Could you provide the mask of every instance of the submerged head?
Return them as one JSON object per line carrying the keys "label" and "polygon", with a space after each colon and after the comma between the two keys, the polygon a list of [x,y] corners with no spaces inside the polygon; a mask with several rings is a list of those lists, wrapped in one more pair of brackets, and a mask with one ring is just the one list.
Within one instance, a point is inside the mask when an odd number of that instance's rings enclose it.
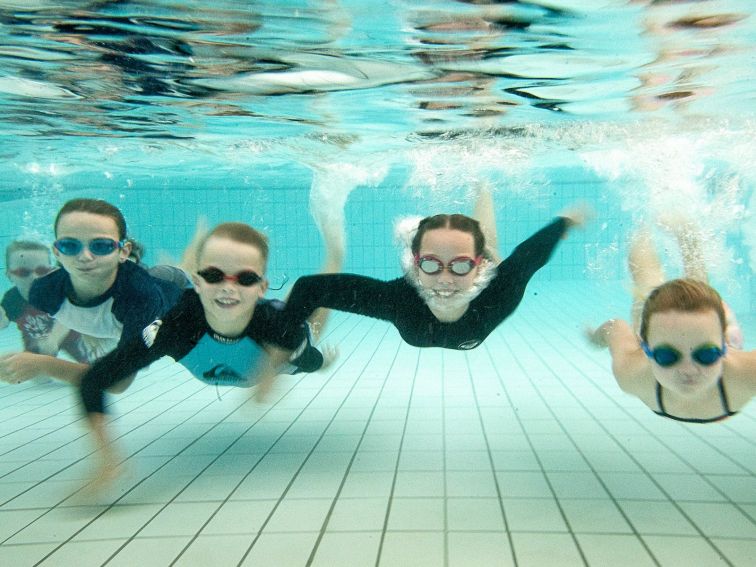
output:
{"label": "submerged head", "polygon": [[414,268],[412,273],[426,301],[451,302],[464,299],[465,293],[472,290],[478,277],[485,250],[485,238],[477,220],[460,214],[438,214],[421,220],[411,243],[411,251],[414,258]]}
{"label": "submerged head", "polygon": [[710,286],[700,281],[686,278],[671,280],[654,289],[645,302],[641,320],[640,335],[655,378],[665,388],[683,396],[694,396],[713,387],[722,374],[722,356],[726,353],[725,340],[726,319],[721,296]]}
{"label": "submerged head", "polygon": [[8,278],[17,289],[23,298],[28,301],[31,285],[36,279],[45,275],[53,269],[51,262],[50,249],[45,245],[39,242],[23,240],[17,240],[10,243],[6,250],[6,274]]}
{"label": "submerged head", "polygon": [[56,239],[52,250],[56,258],[71,277],[74,288],[83,285],[108,288],[114,282],[119,264],[127,260],[132,246],[127,240],[126,222],[120,210],[106,201],[95,199],[82,198],[68,201],[61,209],[56,217],[54,226]]}
{"label": "submerged head", "polygon": [[267,280],[264,278],[269,251],[267,238],[263,234],[246,224],[235,222],[219,224],[201,241],[197,249],[197,273],[193,275],[195,290],[199,296],[210,325],[224,321],[232,327],[236,323],[245,327],[251,317],[257,301],[267,290]]}

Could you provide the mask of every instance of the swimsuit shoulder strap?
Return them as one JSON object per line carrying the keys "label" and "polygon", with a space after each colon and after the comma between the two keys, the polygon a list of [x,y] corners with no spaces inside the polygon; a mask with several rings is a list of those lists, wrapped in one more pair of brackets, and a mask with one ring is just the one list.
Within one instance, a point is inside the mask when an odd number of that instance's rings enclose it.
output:
{"label": "swimsuit shoulder strap", "polygon": [[724,387],[723,381],[723,377],[720,377],[718,383],[718,388],[721,402],[725,415],[730,416],[735,415],[736,412],[733,412],[730,408],[726,393]]}
{"label": "swimsuit shoulder strap", "polygon": [[655,413],[662,415],[667,415],[663,402],[662,397],[662,388],[660,383],[657,380],[655,383],[655,391],[657,406],[659,411]]}

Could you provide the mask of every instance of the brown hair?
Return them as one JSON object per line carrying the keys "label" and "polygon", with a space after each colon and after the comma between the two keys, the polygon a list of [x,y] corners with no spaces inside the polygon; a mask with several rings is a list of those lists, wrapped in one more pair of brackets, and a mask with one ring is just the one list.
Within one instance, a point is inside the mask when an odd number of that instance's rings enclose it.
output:
{"label": "brown hair", "polygon": [[197,248],[197,261],[198,261],[204,249],[207,240],[212,237],[226,238],[239,243],[251,245],[259,250],[264,263],[267,264],[269,249],[268,239],[265,235],[248,225],[240,222],[226,222],[218,225],[203,238]]}
{"label": "brown hair", "polygon": [[654,313],[670,311],[695,312],[714,310],[719,318],[723,334],[726,327],[726,318],[721,297],[715,289],[701,281],[689,278],[681,278],[668,281],[653,290],[649,295],[644,304],[641,318],[640,333],[642,341],[647,341],[648,326],[650,318]]}
{"label": "brown hair", "polygon": [[485,237],[477,220],[462,214],[440,214],[427,217],[420,221],[417,231],[413,238],[411,245],[411,250],[413,255],[417,255],[420,249],[423,236],[427,231],[442,228],[447,228],[469,233],[473,236],[474,240],[475,256],[479,256],[483,254],[485,249]]}
{"label": "brown hair", "polygon": [[54,226],[56,236],[60,220],[64,215],[75,212],[82,212],[104,216],[113,219],[116,224],[121,242],[127,238],[127,228],[125,218],[119,209],[113,205],[103,200],[98,199],[80,198],[67,201],[56,215]]}
{"label": "brown hair", "polygon": [[15,240],[10,243],[6,249],[5,256],[6,267],[8,267],[10,263],[10,257],[13,253],[21,251],[42,251],[46,252],[48,256],[48,261],[50,258],[50,248],[41,242],[26,240]]}

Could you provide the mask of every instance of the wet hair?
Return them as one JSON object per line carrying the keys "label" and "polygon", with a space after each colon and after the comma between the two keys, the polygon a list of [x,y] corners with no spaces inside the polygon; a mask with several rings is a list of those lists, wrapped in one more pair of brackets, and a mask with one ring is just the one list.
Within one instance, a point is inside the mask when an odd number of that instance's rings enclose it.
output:
{"label": "wet hair", "polygon": [[120,241],[127,239],[127,228],[125,219],[119,208],[103,200],[98,199],[80,198],[67,201],[56,215],[54,226],[56,237],[60,220],[64,215],[75,212],[82,212],[104,216],[113,219],[117,227]]}
{"label": "wet hair", "polygon": [[142,260],[146,254],[146,249],[143,244],[133,238],[129,238],[128,241],[131,245],[131,248],[128,259],[132,261],[137,264],[141,264]]}
{"label": "wet hair", "polygon": [[474,239],[475,256],[483,255],[485,250],[485,237],[477,220],[462,214],[440,214],[432,216],[426,217],[420,221],[416,232],[411,243],[411,250],[413,255],[418,255],[424,234],[428,231],[441,228],[447,228],[457,230],[471,234]]}
{"label": "wet hair", "polygon": [[10,263],[10,258],[13,253],[24,251],[42,251],[46,252],[49,260],[50,258],[50,250],[48,246],[40,242],[28,240],[15,240],[10,243],[6,249],[5,258],[6,267],[8,267]]}
{"label": "wet hair", "polygon": [[726,317],[722,300],[718,292],[706,283],[690,278],[681,278],[668,281],[653,290],[645,301],[643,308],[639,333],[642,340],[647,342],[649,320],[654,313],[671,311],[692,312],[701,312],[709,310],[715,311],[719,319],[723,334],[726,327]]}
{"label": "wet hair", "polygon": [[268,239],[265,235],[248,225],[240,222],[226,222],[218,225],[212,230],[202,239],[197,248],[197,259],[198,263],[203,252],[208,239],[212,237],[225,238],[240,243],[250,245],[256,248],[260,251],[264,264],[267,264],[269,249]]}

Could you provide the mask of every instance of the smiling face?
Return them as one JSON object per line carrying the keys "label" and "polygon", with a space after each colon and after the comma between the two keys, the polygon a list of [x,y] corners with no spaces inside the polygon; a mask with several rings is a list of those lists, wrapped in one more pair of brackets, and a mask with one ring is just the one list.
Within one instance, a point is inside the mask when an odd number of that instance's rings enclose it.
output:
{"label": "smiling face", "polygon": [[[9,254],[7,271],[7,275],[9,279],[18,290],[22,297],[28,301],[30,288],[33,282],[42,275],[43,270],[51,270],[49,252],[42,250],[17,250]],[[28,275],[23,275],[14,274],[13,271],[27,271]]]}
{"label": "smiling face", "polygon": [[[225,336],[235,336],[242,333],[250,321],[258,299],[262,297],[267,288],[267,281],[263,280],[251,286],[243,286],[237,281],[223,280],[217,283],[209,283],[195,273],[193,279],[196,292],[199,296],[208,322],[215,331]],[[234,276],[240,272],[251,271],[261,276],[265,274],[265,260],[262,253],[256,246],[219,236],[210,236],[204,244],[198,258],[199,271],[212,267],[219,269],[228,276]]]}
{"label": "smiling face", "polygon": [[654,313],[649,319],[647,341],[651,350],[663,346],[669,346],[682,353],[682,357],[674,366],[662,367],[653,360],[649,360],[654,377],[664,388],[684,397],[695,397],[705,393],[715,387],[723,371],[723,358],[709,366],[703,365],[691,359],[691,353],[700,347],[706,345],[722,346],[723,338],[721,325],[718,314],[713,310],[687,312],[674,310]]}
{"label": "smiling face", "polygon": [[[449,228],[437,228],[426,232],[423,236],[418,252],[418,256],[433,256],[437,258],[446,266],[453,260],[460,257],[476,258],[473,234]],[[462,276],[451,273],[447,267],[436,274],[429,275],[417,269],[420,285],[441,300],[453,298],[454,296],[471,289],[478,273],[477,265],[467,274]]]}
{"label": "smiling face", "polygon": [[70,238],[78,240],[84,244],[80,252],[72,256],[64,255],[54,248],[55,257],[69,274],[75,291],[81,300],[91,299],[106,292],[115,281],[119,265],[128,258],[130,247],[128,243],[123,247],[103,256],[93,255],[87,246],[93,239],[104,238],[120,241],[120,234],[115,220],[108,216],[80,211],[74,211],[61,216],[57,222],[56,239]]}

